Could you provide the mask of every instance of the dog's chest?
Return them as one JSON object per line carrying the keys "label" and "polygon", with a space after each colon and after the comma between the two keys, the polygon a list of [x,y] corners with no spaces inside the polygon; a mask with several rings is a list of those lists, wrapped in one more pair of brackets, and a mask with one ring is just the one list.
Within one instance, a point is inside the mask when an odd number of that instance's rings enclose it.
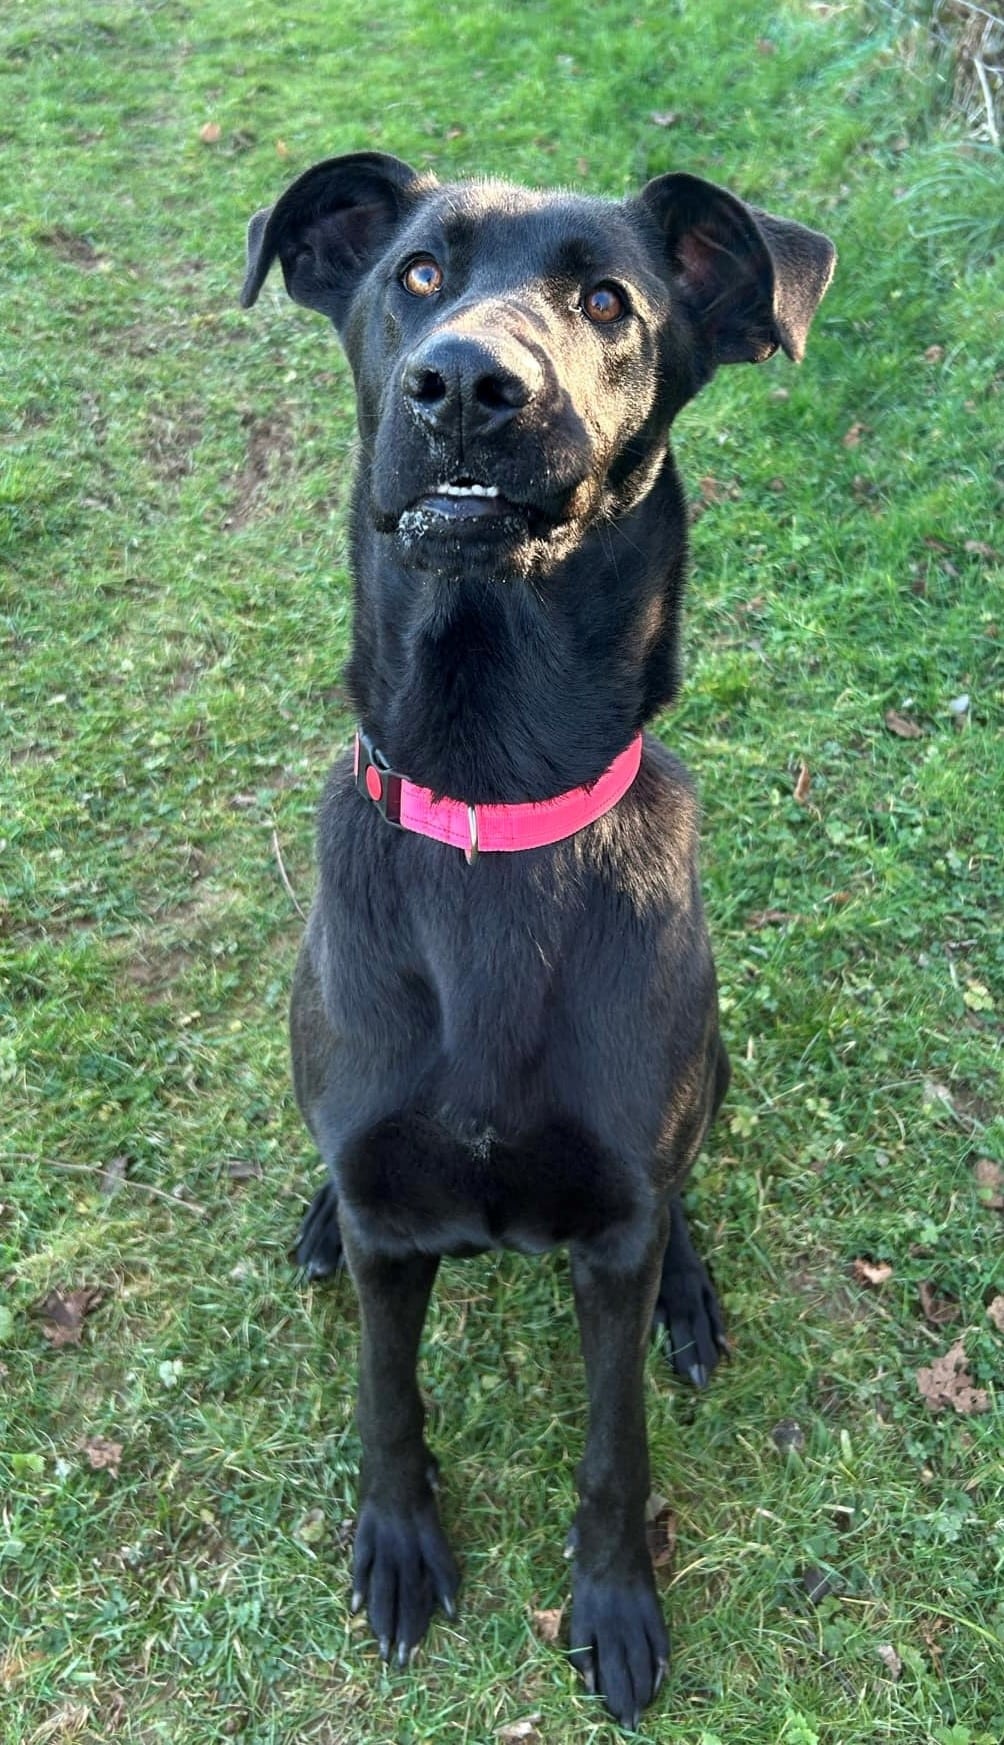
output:
{"label": "dog's chest", "polygon": [[[383,1057],[367,1053],[373,1077],[353,1085],[354,1131],[342,1148],[335,1174],[341,1199],[377,1246],[458,1254],[501,1246],[536,1252],[623,1223],[644,1193],[644,1172],[622,1153],[614,1134],[612,1089],[585,1059],[603,1022],[591,980],[583,974],[583,935],[593,960],[601,946],[584,892],[565,887],[565,901],[495,864],[465,869],[436,902],[415,887],[398,910],[399,981],[384,983],[379,1007],[354,1016],[368,1028],[378,1020],[384,1041]],[[423,990],[421,998],[402,998],[408,981]],[[391,1096],[388,1062],[396,1062]],[[356,1072],[365,1057],[353,1049]]]}
{"label": "dog's chest", "polygon": [[425,969],[437,1012],[435,1062],[424,1089],[430,1111],[477,1146],[490,1133],[506,1134],[525,1125],[536,1113],[555,1040],[555,1027],[565,1003],[565,927],[560,913],[528,902],[523,912],[461,907],[422,919],[421,936]]}

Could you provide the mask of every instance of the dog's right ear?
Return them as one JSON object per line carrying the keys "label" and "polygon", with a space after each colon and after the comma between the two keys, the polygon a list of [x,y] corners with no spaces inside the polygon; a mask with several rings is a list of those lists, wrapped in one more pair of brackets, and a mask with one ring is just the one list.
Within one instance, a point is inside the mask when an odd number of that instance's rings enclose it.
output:
{"label": "dog's right ear", "polygon": [[280,261],[287,291],[293,300],[326,314],[340,327],[357,283],[376,258],[415,198],[428,189],[431,181],[394,156],[370,151],[337,157],[316,164],[290,185],[273,207],[260,210],[251,218],[247,233],[247,271],[240,301],[245,309],[253,305],[276,256]]}

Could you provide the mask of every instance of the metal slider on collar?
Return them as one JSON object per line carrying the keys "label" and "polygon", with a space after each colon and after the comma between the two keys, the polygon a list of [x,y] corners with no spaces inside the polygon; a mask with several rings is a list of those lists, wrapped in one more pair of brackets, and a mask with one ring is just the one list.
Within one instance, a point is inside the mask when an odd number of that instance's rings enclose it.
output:
{"label": "metal slider on collar", "polygon": [[478,824],[477,813],[475,805],[468,805],[467,809],[468,823],[470,835],[470,844],[464,851],[465,858],[468,865],[472,865],[478,857],[479,851]]}

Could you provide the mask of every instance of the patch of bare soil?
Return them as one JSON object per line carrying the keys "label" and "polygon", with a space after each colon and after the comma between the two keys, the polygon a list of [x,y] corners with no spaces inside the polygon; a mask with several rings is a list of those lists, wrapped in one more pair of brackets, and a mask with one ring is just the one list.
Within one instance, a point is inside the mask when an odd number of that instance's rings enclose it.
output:
{"label": "patch of bare soil", "polygon": [[274,413],[264,414],[246,413],[243,421],[247,434],[247,445],[244,463],[236,478],[233,508],[224,520],[224,528],[238,532],[260,513],[269,482],[282,458],[288,451],[289,425],[284,416]]}
{"label": "patch of bare soil", "polygon": [[54,252],[58,258],[83,270],[96,270],[107,257],[83,234],[72,231],[61,225],[56,225],[37,232],[39,241]]}
{"label": "patch of bare soil", "polygon": [[193,406],[185,406],[175,412],[149,411],[146,416],[143,443],[145,455],[152,471],[159,480],[166,483],[177,483],[192,472],[194,452],[202,436],[204,419],[201,410]]}

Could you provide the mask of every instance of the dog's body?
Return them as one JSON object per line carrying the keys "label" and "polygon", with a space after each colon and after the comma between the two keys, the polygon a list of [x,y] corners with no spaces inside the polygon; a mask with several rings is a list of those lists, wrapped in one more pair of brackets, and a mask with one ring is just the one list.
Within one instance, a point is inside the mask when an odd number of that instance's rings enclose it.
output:
{"label": "dog's body", "polygon": [[[668,1326],[676,1368],[703,1383],[723,1340],[709,1275],[691,1246],[678,1193],[729,1080],[697,878],[697,817],[690,783],[677,760],[646,735],[639,772],[614,807],[575,833],[527,850],[471,855],[387,823],[346,760],[330,777],[319,828],[320,883],[296,973],[291,1012],[296,1097],[330,1172],[301,1232],[300,1260],[318,1274],[346,1258],[360,1298],[362,1482],[355,1555],[355,1603],[365,1600],[383,1653],[408,1658],[438,1602],[452,1612],[458,1574],[438,1519],[415,1370],[420,1332],[439,1257],[505,1246],[533,1252],[567,1242],[587,1372],[589,1421],[574,1539],[572,1658],[629,1725],[657,1689],[669,1652],[643,1531],[649,1483],[642,1391],[644,1356],[653,1316]],[[624,204],[484,184],[444,187],[377,153],[319,164],[250,224],[247,304],[278,255],[291,296],[332,317],[355,372],[361,445],[351,520],[357,610],[349,682],[365,738],[391,770],[471,808],[473,847],[478,815],[590,789],[676,689],[677,622],[686,560],[685,505],[666,441],[671,418],[721,363],[800,351],[834,259],[824,237],[767,217],[690,176],[664,177]]]}

